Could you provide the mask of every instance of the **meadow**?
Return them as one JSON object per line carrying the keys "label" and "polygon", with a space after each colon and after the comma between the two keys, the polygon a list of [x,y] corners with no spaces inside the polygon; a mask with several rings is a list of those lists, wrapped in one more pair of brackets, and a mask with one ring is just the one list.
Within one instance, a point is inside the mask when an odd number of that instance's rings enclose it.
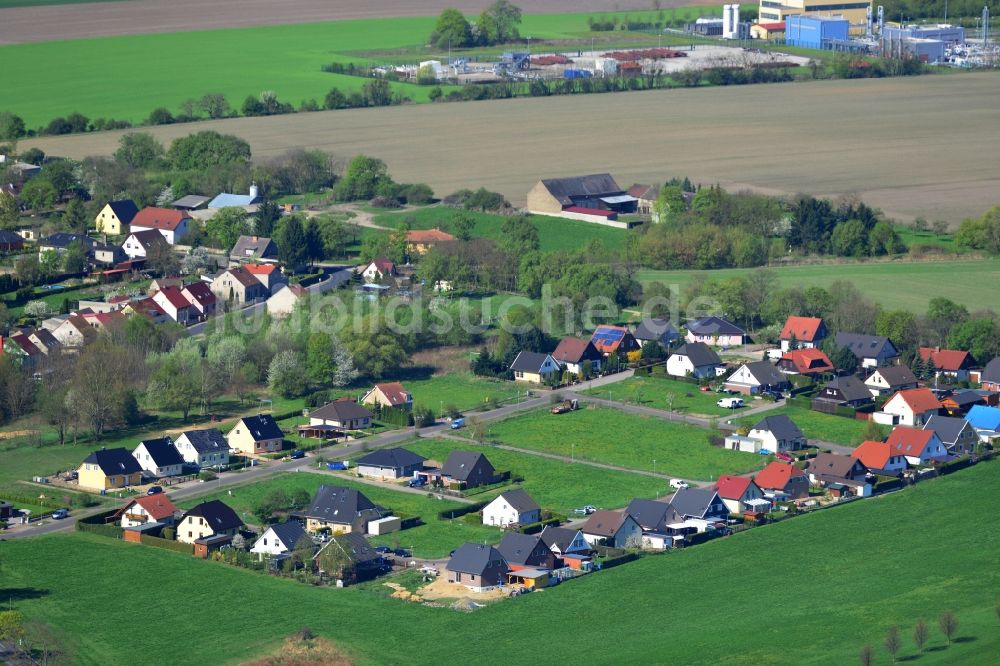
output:
{"label": "meadow", "polygon": [[[867,297],[888,309],[903,309],[918,313],[926,312],[929,300],[935,296],[945,296],[967,307],[972,311],[986,307],[995,309],[1000,306],[1000,297],[995,287],[1000,279],[1000,258],[978,260],[906,261],[859,263],[846,263],[777,267],[771,268],[780,287],[828,287],[833,281],[840,280],[851,282]],[[754,269],[721,269],[708,271],[640,271],[637,278],[644,284],[655,282],[679,285],[682,291],[696,276],[719,281],[746,275]]]}
{"label": "meadow", "polygon": [[709,430],[686,424],[630,414],[614,409],[585,408],[568,414],[552,415],[546,410],[537,411],[489,425],[487,438],[517,447],[646,471],[654,471],[687,479],[712,480],[723,474],[738,474],[761,468],[765,461],[762,456],[726,450],[711,446],[708,441]]}
{"label": "meadow", "polygon": [[713,392],[701,392],[698,385],[666,378],[653,376],[645,377],[636,376],[604,387],[586,390],[586,394],[615,401],[640,405],[657,409],[708,416],[720,417],[731,415],[731,410],[719,407],[717,402],[721,396]]}
{"label": "meadow", "polygon": [[[1000,571],[995,565],[1000,535],[983,527],[975,512],[961,510],[1000,492],[1000,474],[988,463],[888,496],[822,511],[675,553],[649,557],[547,591],[493,605],[470,614],[390,600],[362,588],[316,588],[162,550],[80,533],[6,542],[0,569],[4,598],[30,618],[46,620],[59,632],[78,664],[108,666],[169,661],[176,664],[236,664],[275,650],[283,638],[306,626],[335,643],[362,664],[440,664],[440,650],[413,650],[413,636],[447,645],[450,659],[464,663],[495,663],[500,653],[508,664],[535,663],[540,653],[593,663],[654,663],[665,659],[684,664],[768,664],[805,666],[856,663],[859,650],[866,643],[874,646],[877,665],[890,663],[881,643],[889,625],[899,625],[904,644],[898,657],[923,664],[993,664],[1000,645],[995,609]],[[121,628],[149,609],[150,597],[140,592],[156,580],[157,631],[145,634],[140,646],[122,635]],[[247,604],[283,610],[251,630],[219,631],[219,627],[245,627]],[[960,622],[957,639],[948,645],[937,628],[937,616],[951,610]],[[767,562],[776,553],[794,553],[788,567],[759,567],[750,575],[732,576],[752,562]],[[932,637],[920,656],[909,637],[919,617],[929,623]],[[705,639],[705,626],[726,616],[725,639]],[[176,649],[178,635],[199,646],[197,651]],[[781,610],[775,621],[763,621],[759,613],[768,608]],[[489,641],[452,640],[455,635],[488,635]],[[914,575],[912,562],[934,562]],[[523,627],[545,625],[545,632],[522,632]],[[670,640],[664,644],[663,627],[670,626]],[[607,636],[620,637],[609,650]],[[408,631],[385,631],[386,627],[406,627]],[[851,556],[831,556],[831,548]]]}
{"label": "meadow", "polygon": [[864,440],[862,434],[867,422],[849,418],[821,413],[800,407],[790,406],[783,406],[762,414],[744,418],[735,418],[735,423],[752,427],[762,420],[765,416],[782,415],[787,415],[801,430],[808,439],[825,441],[846,446],[856,446]]}

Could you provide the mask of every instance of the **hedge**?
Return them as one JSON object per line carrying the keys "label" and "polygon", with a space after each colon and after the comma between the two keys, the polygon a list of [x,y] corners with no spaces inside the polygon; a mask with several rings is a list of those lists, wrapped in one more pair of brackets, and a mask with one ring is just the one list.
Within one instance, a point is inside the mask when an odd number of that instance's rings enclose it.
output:
{"label": "hedge", "polygon": [[448,520],[466,515],[470,513],[478,512],[484,508],[490,502],[484,501],[464,505],[455,509],[439,511],[437,515],[440,520]]}
{"label": "hedge", "polygon": [[76,523],[84,523],[90,525],[105,525],[107,522],[107,518],[109,518],[118,512],[118,509],[110,509],[105,511],[97,513],[87,517],[78,519]]}
{"label": "hedge", "polygon": [[5,500],[15,504],[22,503],[54,509],[67,508],[72,505],[64,502],[56,502],[46,499],[41,499],[27,495],[4,492],[0,494],[0,500]]}
{"label": "hedge", "polygon": [[973,463],[972,459],[968,457],[963,457],[940,465],[937,469],[938,469],[939,474],[944,475],[963,469],[972,465]]}
{"label": "hedge", "polygon": [[145,534],[140,534],[140,540],[141,544],[182,553],[188,555],[193,555],[193,544],[189,544],[173,540],[166,539]]}
{"label": "hedge", "polygon": [[123,529],[119,526],[114,524],[91,524],[78,520],[75,527],[76,531],[93,533],[99,535],[118,539],[122,538]]}
{"label": "hedge", "polygon": [[639,559],[640,555],[634,552],[630,552],[622,555],[610,558],[601,562],[601,570],[611,568]]}
{"label": "hedge", "polygon": [[525,534],[535,534],[542,531],[547,526],[558,526],[561,522],[559,518],[550,518],[537,522],[528,524],[521,527],[516,531]]}
{"label": "hedge", "polygon": [[423,522],[420,516],[398,516],[401,521],[400,529],[404,530],[419,526],[424,523]]}

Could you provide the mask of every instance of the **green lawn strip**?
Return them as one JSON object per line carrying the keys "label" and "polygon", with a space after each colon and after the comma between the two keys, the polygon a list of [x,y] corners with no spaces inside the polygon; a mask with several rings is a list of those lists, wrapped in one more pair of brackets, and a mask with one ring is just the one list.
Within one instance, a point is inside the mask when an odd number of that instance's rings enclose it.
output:
{"label": "green lawn strip", "polygon": [[[772,267],[780,286],[786,288],[795,287],[806,288],[812,286],[828,287],[833,281],[844,280],[851,282],[867,297],[887,308],[908,310],[918,313],[926,312],[928,302],[933,296],[942,294],[942,285],[962,284],[964,288],[947,290],[948,297],[972,310],[981,309],[985,304],[996,303],[995,285],[1000,281],[1000,258],[978,260],[916,261],[873,262],[869,263],[849,262],[802,266]],[[682,290],[697,276],[720,281],[746,275],[754,269],[721,269],[708,271],[639,271],[637,279],[644,284],[655,281],[667,284],[678,284]]]}
{"label": "green lawn strip", "polygon": [[657,377],[633,377],[624,381],[584,391],[588,395],[657,409],[718,417],[731,415],[731,410],[719,407],[716,402],[723,396],[714,392],[701,392],[697,384]]}
{"label": "green lawn strip", "polygon": [[821,413],[799,407],[783,406],[767,412],[747,417],[735,419],[735,423],[752,427],[767,416],[786,415],[800,428],[807,438],[829,442],[846,446],[855,446],[863,441],[862,433],[865,427],[865,421]]}
{"label": "green lawn strip", "polygon": [[515,417],[489,426],[489,437],[514,446],[625,467],[651,471],[655,459],[657,471],[689,479],[712,480],[723,474],[737,474],[758,469],[764,465],[763,457],[755,454],[743,453],[712,447],[708,441],[709,431],[695,426],[630,414],[612,408],[600,409],[588,408],[561,415],[552,415],[546,410]]}
{"label": "green lawn strip", "polygon": [[[4,589],[21,591],[10,603],[28,617],[53,624],[79,664],[109,666],[169,660],[174,664],[241,663],[276,649],[283,638],[306,626],[339,645],[361,663],[438,664],[441,651],[412,650],[413,635],[449,642],[449,659],[462,663],[493,663],[498,655],[495,641],[450,641],[454,635],[510,635],[526,626],[545,626],[547,631],[518,634],[518,650],[505,656],[511,664],[529,663],[540,654],[559,654],[561,659],[593,661],[595,654],[609,654],[608,636],[624,637],[612,643],[614,663],[662,663],[667,648],[671,664],[792,664],[804,666],[854,663],[863,644],[875,647],[877,663],[890,663],[881,646],[887,627],[898,624],[904,642],[898,658],[914,659],[918,653],[909,636],[917,619],[926,619],[932,635],[919,664],[993,664],[1000,645],[995,608],[1000,578],[994,555],[1000,548],[1000,533],[984,528],[977,513],[962,510],[1000,492],[996,463],[988,463],[878,499],[856,502],[663,556],[645,558],[541,593],[492,605],[470,614],[390,600],[362,587],[343,589],[317,588],[171,552],[81,533],[4,542],[0,573]],[[799,572],[790,575],[787,567],[760,567],[740,579],[739,590],[711,578],[713,573],[746,571],[748,562],[766,562],[777,553],[793,553]],[[140,653],[120,629],[149,608],[152,598],[159,609],[157,630],[144,636]],[[218,627],[244,623],[248,602],[256,607],[292,609],[278,621],[257,623],[251,632],[219,632]],[[953,611],[959,620],[958,640],[948,646],[936,625],[943,611]],[[706,639],[705,626],[718,620],[720,612],[740,620],[727,623],[725,641]],[[754,620],[765,608],[781,608],[777,625]],[[909,572],[915,562],[933,562],[916,574],[885,575],[887,571]],[[176,650],[179,635],[199,646],[197,650]],[[672,638],[664,648],[663,623],[669,623]],[[857,556],[831,558],[831,548]],[[387,626],[408,627],[408,632],[384,631]],[[93,609],[101,609],[101,622],[93,622]],[[580,627],[598,627],[600,631],[580,631]]]}
{"label": "green lawn strip", "polygon": [[[465,444],[452,440],[422,440],[401,445],[427,458],[444,462],[452,450],[464,450],[482,452],[498,470],[511,472],[513,476],[525,479],[520,485],[543,508],[573,517],[573,509],[589,504],[603,508],[621,508],[637,497],[655,498],[668,492],[664,480],[648,476],[598,468],[581,463],[571,464],[523,453],[508,451],[494,447]],[[502,490],[495,490],[483,496],[469,497],[474,500],[487,499],[499,495]]]}
{"label": "green lawn strip", "polygon": [[402,382],[405,388],[412,393],[415,405],[427,407],[438,413],[442,407],[454,406],[461,410],[471,410],[485,406],[491,401],[505,401],[514,399],[520,387],[511,382],[476,377],[470,373],[454,373],[418,380],[406,380]]}

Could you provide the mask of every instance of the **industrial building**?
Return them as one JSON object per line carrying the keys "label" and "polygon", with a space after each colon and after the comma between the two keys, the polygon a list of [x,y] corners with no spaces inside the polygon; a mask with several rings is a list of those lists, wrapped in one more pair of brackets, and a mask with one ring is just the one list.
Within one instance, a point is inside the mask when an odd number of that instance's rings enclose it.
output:
{"label": "industrial building", "polygon": [[935,24],[933,25],[912,25],[900,27],[886,26],[882,29],[881,38],[886,39],[916,39],[937,40],[947,44],[965,44],[965,31],[964,27],[945,24]]}
{"label": "industrial building", "polygon": [[785,43],[788,45],[806,48],[832,50],[835,44],[846,42],[848,38],[850,26],[848,19],[838,19],[819,16],[790,15],[786,20]]}
{"label": "industrial building", "polygon": [[788,20],[790,16],[802,16],[846,19],[851,26],[851,33],[858,34],[865,32],[868,14],[873,4],[869,1],[821,0],[760,0],[758,15],[759,24],[777,23]]}

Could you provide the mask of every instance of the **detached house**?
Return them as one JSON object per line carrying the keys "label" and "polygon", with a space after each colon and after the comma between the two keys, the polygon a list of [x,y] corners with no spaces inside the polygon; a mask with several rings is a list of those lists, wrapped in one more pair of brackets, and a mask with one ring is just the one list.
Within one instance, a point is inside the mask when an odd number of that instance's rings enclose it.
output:
{"label": "detached house", "polygon": [[161,523],[165,525],[173,525],[176,513],[178,509],[164,492],[152,495],[140,496],[130,501],[121,511],[120,525],[122,528],[139,526],[151,523]]}
{"label": "detached house", "polygon": [[411,393],[405,390],[401,383],[397,382],[377,384],[363,396],[361,402],[365,405],[373,405],[378,404],[385,408],[393,408],[411,411],[413,404],[413,398]]}
{"label": "detached house", "polygon": [[965,416],[967,420],[977,432],[982,441],[988,442],[1000,435],[1000,408],[981,405],[974,405]]}
{"label": "detached house", "polygon": [[917,353],[925,364],[929,362],[932,366],[936,375],[945,375],[960,381],[969,380],[969,371],[976,365],[969,352],[957,350],[943,350],[939,347],[920,347]]}
{"label": "detached house", "polygon": [[268,414],[240,418],[226,436],[229,445],[232,450],[242,454],[253,455],[281,451],[284,443],[284,434],[272,416]]}
{"label": "detached house", "polygon": [[900,391],[893,395],[883,406],[882,413],[890,416],[896,423],[911,426],[922,426],[932,416],[937,415],[942,406],[932,391],[926,388],[919,388]]}
{"label": "detached house", "polygon": [[455,450],[450,453],[448,458],[440,470],[424,470],[416,474],[430,481],[438,481],[447,487],[470,488],[492,484],[496,479],[495,468],[483,453]]}
{"label": "detached house", "polygon": [[581,529],[585,540],[591,545],[605,545],[617,548],[622,548],[638,546],[641,542],[642,536],[642,530],[638,523],[624,510],[613,511],[607,510],[598,510],[590,515],[588,519]]}
{"label": "detached house", "polygon": [[291,314],[295,307],[303,298],[307,297],[309,293],[308,289],[296,284],[290,284],[279,287],[278,291],[268,298],[266,305],[268,314],[276,318],[286,317]]}
{"label": "detached house", "polygon": [[184,460],[169,437],[163,437],[141,441],[132,454],[142,469],[149,474],[158,478],[180,475],[183,471]]}
{"label": "detached house", "polygon": [[229,465],[230,448],[225,436],[216,428],[209,428],[184,431],[175,441],[175,446],[186,463],[203,468]]}
{"label": "detached house", "polygon": [[773,453],[798,450],[808,448],[808,441],[801,430],[786,414],[768,416],[759,421],[749,432],[748,437],[761,441],[764,448]]}
{"label": "detached house", "polygon": [[990,361],[983,369],[980,378],[982,389],[990,391],[1000,391],[1000,355]]}
{"label": "detached house", "polygon": [[240,304],[251,303],[259,299],[264,299],[268,297],[270,292],[256,277],[243,267],[235,267],[224,271],[213,280],[209,288],[218,300]]}
{"label": "detached house", "polygon": [[769,464],[754,477],[755,483],[767,494],[781,493],[791,499],[800,499],[809,497],[810,481],[805,472],[792,464],[775,461]]}
{"label": "detached house", "polygon": [[767,511],[771,505],[770,501],[764,499],[764,491],[751,479],[746,477],[722,475],[713,487],[731,514],[743,514],[749,512]]}
{"label": "detached house", "polygon": [[559,527],[546,526],[540,534],[542,540],[557,558],[562,559],[569,557],[582,558],[588,556],[592,551],[581,530]]}
{"label": "detached house", "polygon": [[214,315],[216,311],[217,299],[207,283],[199,281],[182,286],[181,292],[185,298],[192,306],[192,313],[195,317],[203,319]]}
{"label": "detached house", "polygon": [[157,249],[168,245],[166,240],[157,230],[143,230],[141,231],[132,231],[126,238],[121,247],[126,256],[130,259],[144,259]]}
{"label": "detached house", "polygon": [[683,518],[675,508],[667,501],[636,498],[631,501],[625,510],[639,525],[643,532],[666,533],[670,524],[682,522]]}
{"label": "detached house", "polygon": [[903,456],[910,465],[925,465],[947,458],[946,448],[933,430],[920,429],[903,426],[897,426],[890,434],[886,442],[893,454]]}
{"label": "detached house", "polygon": [[365,282],[370,283],[379,282],[396,275],[396,265],[385,256],[375,258],[360,272]]}
{"label": "detached house", "polygon": [[805,348],[786,351],[777,362],[778,369],[787,374],[795,374],[816,376],[834,371],[833,363],[821,349],[815,348]]}
{"label": "detached house", "polygon": [[670,355],[666,364],[666,372],[670,375],[680,377],[690,376],[696,379],[712,378],[716,377],[724,366],[716,352],[703,343],[696,342],[683,345]]}
{"label": "detached house", "polygon": [[138,212],[136,204],[129,199],[108,202],[95,217],[95,227],[98,232],[113,235],[119,235],[124,234]]}
{"label": "detached house", "polygon": [[350,399],[346,398],[336,400],[310,412],[310,425],[330,426],[345,430],[356,430],[370,427],[373,415],[369,410]]}
{"label": "detached house", "polygon": [[141,210],[135,215],[130,224],[130,232],[154,230],[161,234],[169,244],[173,245],[178,243],[187,235],[192,218],[185,211],[153,207],[148,207]]}
{"label": "detached house", "polygon": [[502,527],[506,527],[513,524],[524,525],[539,522],[541,518],[541,507],[522,489],[515,489],[504,492],[482,509],[482,524]]}
{"label": "detached house", "polygon": [[850,455],[858,460],[873,473],[886,476],[897,476],[907,468],[907,459],[902,455],[893,451],[891,445],[885,442],[873,441],[863,441]]}
{"label": "detached house", "polygon": [[561,367],[550,354],[520,351],[510,366],[515,381],[520,381],[537,384],[547,383],[552,377],[557,377]]}
{"label": "detached house", "polygon": [[763,360],[744,364],[726,380],[725,386],[728,390],[736,391],[745,395],[752,395],[769,391],[784,391],[791,387],[786,375],[769,362]]}
{"label": "detached house", "polygon": [[865,381],[865,383],[873,397],[890,395],[898,391],[918,388],[917,378],[907,366],[902,365],[877,368]]}
{"label": "detached house", "polygon": [[276,264],[268,263],[246,263],[242,267],[263,285],[268,295],[275,293],[288,282],[287,278]]}
{"label": "detached house", "polygon": [[870,470],[855,457],[828,453],[821,453],[809,463],[808,468],[809,477],[812,483],[826,487],[828,491],[841,496],[849,492],[859,497],[866,497],[871,495],[871,484],[865,480]]}
{"label": "detached house", "polygon": [[[591,375],[600,372],[603,356],[594,346],[591,341],[573,337],[565,337],[559,343],[552,355],[556,362],[562,366],[565,370],[576,375]],[[584,371],[589,367],[589,373]]]}
{"label": "detached house", "polygon": [[709,316],[688,323],[686,339],[688,343],[701,342],[712,346],[729,347],[742,345],[747,337],[745,331],[731,322],[722,318],[714,316]]}
{"label": "detached house", "polygon": [[898,358],[898,352],[887,337],[844,332],[836,334],[834,339],[836,346],[842,348],[846,347],[854,354],[860,367],[879,367],[891,364]]}
{"label": "detached house", "polygon": [[122,448],[96,450],[86,458],[78,469],[78,483],[80,487],[92,490],[107,490],[124,488],[141,484],[142,469],[136,460],[127,449]]}
{"label": "detached house", "polygon": [[[381,556],[361,534],[353,532],[335,535],[325,544],[319,550],[313,558],[321,572],[345,581],[361,581],[368,580],[378,575],[379,570],[382,560]],[[339,562],[343,562],[336,571],[323,571],[319,564],[321,555],[326,549],[336,549],[340,551],[342,557],[336,558]]]}
{"label": "detached house", "polygon": [[780,334],[781,351],[786,352],[795,349],[808,349],[817,348],[828,337],[829,332],[823,320],[815,317],[789,316]]}
{"label": "detached house", "polygon": [[635,330],[633,334],[640,347],[648,343],[653,342],[660,344],[664,350],[668,350],[679,341],[680,337],[679,331],[668,319],[656,318],[647,318],[642,320]]}
{"label": "detached house", "polygon": [[670,502],[679,514],[685,519],[697,519],[706,521],[723,520],[729,517],[729,509],[723,501],[716,490],[704,488],[681,488],[671,497]]}
{"label": "detached house", "polygon": [[305,539],[312,545],[312,541],[305,530],[297,520],[290,520],[286,522],[270,525],[264,533],[256,540],[251,548],[250,552],[258,555],[258,559],[262,560],[267,556],[271,558],[277,558],[296,549],[297,545]]}
{"label": "detached house", "polygon": [[193,313],[193,306],[178,287],[165,287],[152,296],[152,300],[172,319],[179,324],[186,325],[198,316]]}
{"label": "detached house", "polygon": [[179,542],[192,544],[198,541],[220,536],[219,542],[225,542],[237,534],[243,523],[236,512],[222,501],[212,500],[202,503],[185,513],[176,530],[176,538]]}
{"label": "detached house", "polygon": [[859,379],[852,375],[848,375],[835,378],[826,384],[815,399],[836,405],[856,408],[871,404],[872,396],[868,387]]}
{"label": "detached house", "polygon": [[509,566],[501,553],[492,546],[473,543],[465,543],[454,551],[446,567],[448,583],[460,583],[474,592],[483,592],[503,584],[506,576],[509,571]]}
{"label": "detached house", "polygon": [[531,535],[514,532],[506,532],[500,542],[497,549],[508,565],[510,571],[517,571],[532,568],[536,568],[550,571],[555,568],[556,557],[538,535]]}
{"label": "detached house", "polygon": [[315,533],[325,529],[334,534],[356,532],[365,534],[369,522],[383,517],[381,510],[364,494],[354,489],[323,484],[318,488],[311,504],[302,514],[307,531]]}
{"label": "detached house", "polygon": [[590,341],[597,351],[605,357],[609,357],[614,354],[624,356],[629,352],[637,350],[641,347],[630,331],[624,327],[608,325],[600,325],[595,330]]}
{"label": "detached house", "polygon": [[979,438],[974,427],[964,418],[950,417],[934,415],[929,417],[923,428],[934,431],[945,447],[951,454],[965,454],[973,452],[979,442]]}
{"label": "detached house", "polygon": [[278,250],[271,238],[256,236],[241,235],[232,249],[229,257],[231,265],[237,266],[246,262],[278,263]]}
{"label": "detached house", "polygon": [[356,461],[356,469],[358,474],[365,477],[383,479],[399,479],[412,477],[414,473],[423,469],[425,458],[404,448],[395,447],[378,449],[363,456]]}
{"label": "detached house", "polygon": [[438,228],[427,230],[411,230],[406,232],[406,247],[407,253],[411,255],[416,254],[421,256],[437,245],[444,243],[453,242],[457,240],[454,236],[443,231]]}

